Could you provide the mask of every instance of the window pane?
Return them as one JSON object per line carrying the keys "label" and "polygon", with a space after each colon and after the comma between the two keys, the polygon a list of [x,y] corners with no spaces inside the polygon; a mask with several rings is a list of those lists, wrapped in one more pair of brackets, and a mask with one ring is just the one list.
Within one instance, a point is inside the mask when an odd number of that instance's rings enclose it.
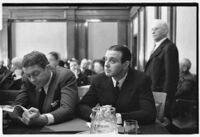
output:
{"label": "window pane", "polygon": [[140,16],[140,21],[139,19],[140,23],[140,27],[139,31],[140,29],[139,35],[140,33],[140,37],[138,38],[140,38],[139,42],[140,40],[139,44],[138,49],[139,47],[139,55],[140,69],[143,70],[144,68],[144,12],[142,9],[139,14]]}
{"label": "window pane", "polygon": [[169,7],[163,7],[162,5],[161,10],[161,19],[167,22],[167,8]]}
{"label": "window pane", "polygon": [[12,31],[13,45],[15,49],[13,49],[15,53],[13,56],[23,56],[28,53],[34,50],[36,50],[42,52],[46,54],[52,51],[55,51],[61,54],[61,58],[66,57],[67,57],[67,23],[65,22],[17,22],[12,24],[13,31],[12,29]]}
{"label": "window pane", "polygon": [[146,30],[147,34],[146,32],[147,37],[145,38],[147,38],[146,41],[146,53],[145,60],[147,61],[149,58],[151,54],[152,48],[153,50],[154,42],[152,38],[151,27],[151,25],[152,23],[155,18],[155,7],[147,7],[146,10],[146,24],[147,22],[146,26]]}
{"label": "window pane", "polygon": [[138,33],[138,17],[135,17],[133,20],[133,35],[137,35]]}
{"label": "window pane", "polygon": [[116,22],[101,22],[99,23],[89,23],[88,34],[88,55],[89,59],[98,59],[102,58],[105,54],[106,50],[112,45],[113,45],[117,44],[118,40],[118,23]]}

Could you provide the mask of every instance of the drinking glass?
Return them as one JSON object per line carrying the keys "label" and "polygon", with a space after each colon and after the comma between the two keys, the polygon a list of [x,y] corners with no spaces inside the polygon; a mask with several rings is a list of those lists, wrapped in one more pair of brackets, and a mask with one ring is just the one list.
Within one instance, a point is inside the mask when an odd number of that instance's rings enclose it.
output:
{"label": "drinking glass", "polygon": [[124,123],[124,134],[137,134],[138,132],[138,124],[137,120],[125,120]]}

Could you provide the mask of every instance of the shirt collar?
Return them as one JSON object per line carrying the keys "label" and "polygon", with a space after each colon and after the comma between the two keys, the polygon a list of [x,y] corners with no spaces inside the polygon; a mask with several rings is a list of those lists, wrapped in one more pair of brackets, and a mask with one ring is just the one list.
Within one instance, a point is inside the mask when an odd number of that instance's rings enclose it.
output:
{"label": "shirt collar", "polygon": [[[128,72],[124,75],[124,77],[118,81],[119,83],[118,87],[121,88],[123,83],[124,83],[125,80],[127,76]],[[112,79],[114,87],[116,86],[116,82],[117,82],[112,76]]]}
{"label": "shirt collar", "polygon": [[154,49],[155,52],[155,48],[156,49],[160,46],[163,41],[167,39],[167,37],[164,37],[164,38],[157,42],[155,42],[156,46]]}
{"label": "shirt collar", "polygon": [[45,87],[43,87],[45,91],[46,95],[51,81],[52,79],[53,74],[54,73],[50,72],[50,76],[49,80],[46,85],[43,86]]}

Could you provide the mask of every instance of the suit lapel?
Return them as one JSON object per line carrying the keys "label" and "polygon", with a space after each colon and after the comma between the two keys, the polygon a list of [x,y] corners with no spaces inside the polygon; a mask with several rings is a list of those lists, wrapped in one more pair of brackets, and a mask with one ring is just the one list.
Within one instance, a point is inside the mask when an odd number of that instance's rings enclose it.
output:
{"label": "suit lapel", "polygon": [[153,58],[160,54],[160,53],[165,46],[168,41],[169,41],[168,38],[167,39],[163,41],[159,47],[152,53],[146,65],[145,69],[146,71],[146,69]]}
{"label": "suit lapel", "polygon": [[56,75],[56,72],[54,71],[50,71],[53,73],[51,81],[48,88],[47,94],[44,101],[42,109],[43,114],[44,113],[48,113],[51,109],[51,104],[53,101],[54,96],[55,92],[56,78],[55,79]]}
{"label": "suit lapel", "polygon": [[106,79],[104,83],[103,82],[103,87],[104,91],[102,92],[106,92],[106,96],[107,94],[110,98],[110,103],[111,101],[113,106],[115,103],[114,88],[113,82],[111,77],[107,77],[106,75]]}

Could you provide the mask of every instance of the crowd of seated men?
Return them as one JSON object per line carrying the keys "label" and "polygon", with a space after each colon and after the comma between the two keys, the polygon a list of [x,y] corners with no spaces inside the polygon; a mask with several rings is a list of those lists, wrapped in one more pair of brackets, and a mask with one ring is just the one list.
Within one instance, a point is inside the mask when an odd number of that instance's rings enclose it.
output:
{"label": "crowd of seated men", "polygon": [[[95,106],[97,102],[101,104],[101,105],[110,104],[116,107],[122,116],[123,120],[127,118],[132,118],[132,115],[138,119],[140,123],[149,123],[153,122],[155,118],[153,113],[152,113],[155,108],[150,111],[153,115],[152,120],[148,121],[150,115],[148,112],[146,115],[148,118],[147,122],[144,118],[145,116],[145,110],[138,110],[135,114],[129,110],[124,110],[124,108],[128,108],[126,103],[123,108],[121,103],[117,104],[117,102],[109,100],[105,100],[107,95],[103,93],[97,93],[102,92],[94,88],[99,87],[102,91],[103,87],[106,87],[110,86],[105,84],[101,85],[106,80],[103,75],[106,73],[110,73],[108,68],[108,64],[106,62],[109,58],[109,53],[107,58],[94,60],[90,65],[90,61],[84,58],[80,63],[76,58],[69,59],[64,61],[59,59],[59,53],[55,52],[50,52],[47,56],[48,60],[47,62],[48,66],[51,66],[51,70],[55,69],[59,67],[67,70],[71,70],[71,71],[75,77],[77,86],[92,85],[91,89],[89,90],[87,95],[79,102],[77,98],[74,104],[80,104],[78,110],[79,116],[87,120],[91,119],[90,118],[91,108]],[[191,66],[191,62],[187,59],[183,59],[180,63],[180,72],[179,81],[176,94],[175,95],[175,99],[193,99],[195,100],[197,96],[197,92],[195,88],[196,78],[194,75],[189,72]],[[24,64],[22,58],[16,57],[11,60],[11,70],[2,65],[0,85],[1,89],[17,89],[17,90],[21,89],[23,73],[22,68]],[[181,105],[181,104],[176,102],[173,107],[173,117],[184,117],[188,111],[189,107]],[[40,125],[44,125],[48,124],[57,123],[57,118],[45,113],[45,117],[47,114],[47,120],[43,123],[38,124]],[[37,113],[42,113],[43,110],[39,109],[35,109],[31,110]],[[24,124],[30,124],[31,122],[24,120]],[[129,111],[130,116],[124,112]],[[138,102],[130,103],[139,105]],[[128,66],[129,70],[127,73],[131,73]],[[106,70],[104,74],[104,72],[104,66]],[[43,112],[47,112],[51,110],[47,110]],[[58,122],[62,122],[62,120],[58,120]],[[71,115],[69,118],[74,116],[73,115]],[[129,81],[133,81],[130,78]],[[105,82],[109,84],[109,81]],[[75,86],[73,90],[76,90]],[[151,108],[153,106],[147,106]],[[29,76],[33,75],[34,77],[34,73]],[[26,73],[24,76],[27,77]],[[138,117],[139,116],[142,116],[142,118]],[[131,94],[126,95],[130,96]],[[127,97],[124,98],[127,100]],[[137,113],[140,114],[137,116]],[[138,98],[141,96],[137,96]],[[75,91],[72,92],[76,93]],[[131,105],[130,108],[133,106]],[[145,93],[143,96],[144,97]],[[113,99],[116,100],[118,99]]]}
{"label": "crowd of seated men", "polygon": [[[36,51],[27,54],[23,57],[22,64],[23,76],[21,89],[14,102],[13,105],[21,105],[28,109],[23,114],[22,119],[12,113],[8,113],[8,115],[14,122],[21,122],[29,126],[41,126],[59,123],[72,119],[76,114],[86,120],[90,120],[89,116],[92,108],[98,104],[103,105],[111,105],[115,107],[118,114],[120,114],[123,120],[131,118],[137,119],[142,124],[154,123],[156,116],[155,104],[152,93],[150,89],[151,80],[143,73],[133,69],[130,67],[131,53],[127,47],[120,45],[114,45],[108,49],[105,55],[105,73],[101,70],[101,74],[95,74],[85,66],[86,59],[83,60],[79,69],[79,65],[75,59],[69,61],[70,69],[65,68],[57,65],[56,58],[49,57],[40,52]],[[80,72],[85,76],[91,77],[90,83],[84,83],[92,85],[91,87],[86,95],[79,101],[77,86],[77,80]],[[118,86],[118,91],[115,90]]]}
{"label": "crowd of seated men", "polygon": [[22,70],[22,58],[18,57],[16,57],[12,59],[11,64],[11,68],[9,69],[8,67],[2,66],[1,72],[0,83],[0,89],[14,89],[19,90],[21,88],[22,80],[23,71]]}
{"label": "crowd of seated men", "polygon": [[[123,45],[112,45],[107,49],[104,57],[100,60],[96,60],[92,61],[84,58],[80,61],[74,58],[61,60],[58,53],[53,51],[45,55],[43,53],[36,51],[26,54],[22,59],[13,59],[11,69],[4,68],[1,61],[0,66],[0,89],[20,89],[20,92],[17,96],[13,105],[21,105],[27,108],[20,119],[11,113],[8,113],[9,117],[16,121],[20,121],[26,125],[31,126],[42,126],[59,123],[72,119],[76,115],[86,120],[90,120],[91,109],[97,105],[111,105],[115,107],[118,114],[123,121],[127,119],[135,119],[141,124],[150,124],[155,122],[156,118],[156,110],[155,103],[152,92],[163,92],[167,93],[165,116],[170,119],[171,124],[173,118],[178,116],[186,111],[184,106],[180,106],[174,101],[177,99],[191,99],[198,100],[197,95],[196,81],[194,76],[189,71],[191,64],[189,60],[187,59],[180,63],[180,70],[178,66],[178,52],[176,46],[167,38],[168,28],[165,22],[157,20],[152,28],[152,32],[155,43],[156,44],[151,56],[145,67],[145,72],[139,71],[131,67],[131,54],[129,49]],[[77,86],[82,86],[85,85],[91,85],[85,96],[80,101],[78,95]],[[16,88],[14,85],[10,86],[10,84],[20,80]],[[178,76],[178,71],[181,74]]]}
{"label": "crowd of seated men", "polygon": [[[47,57],[50,66],[55,67],[57,66],[62,67],[68,69],[70,69],[75,75],[77,80],[77,84],[78,86],[89,85],[90,83],[91,76],[104,72],[104,62],[103,58],[101,59],[97,59],[93,61],[85,58],[80,61],[74,58],[68,59],[60,59],[59,53],[53,51],[49,53],[48,52]],[[14,57],[11,62],[12,63],[7,66],[4,66],[4,62],[2,59],[0,62],[0,90],[3,89],[14,89],[18,90],[21,88],[23,71],[22,70],[22,58],[20,57]],[[8,67],[11,66],[10,68]]]}

